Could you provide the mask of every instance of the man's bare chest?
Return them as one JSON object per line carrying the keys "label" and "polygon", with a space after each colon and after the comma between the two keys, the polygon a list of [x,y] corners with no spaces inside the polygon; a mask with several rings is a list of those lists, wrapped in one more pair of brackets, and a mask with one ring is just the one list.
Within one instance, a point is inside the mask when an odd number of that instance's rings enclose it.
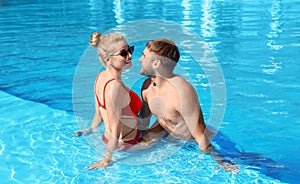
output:
{"label": "man's bare chest", "polygon": [[173,99],[169,97],[157,95],[153,95],[148,98],[148,103],[150,111],[159,119],[166,119],[164,120],[172,121],[177,120],[180,115],[180,114],[176,108],[174,99]]}

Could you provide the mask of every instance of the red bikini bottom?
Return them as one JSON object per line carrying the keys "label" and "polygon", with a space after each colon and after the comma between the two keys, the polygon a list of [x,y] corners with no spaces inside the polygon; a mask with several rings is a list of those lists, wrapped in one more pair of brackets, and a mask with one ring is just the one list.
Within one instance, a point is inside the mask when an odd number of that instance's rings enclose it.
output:
{"label": "red bikini bottom", "polygon": [[[137,144],[142,141],[142,139],[140,135],[140,133],[138,130],[136,136],[134,139],[126,141],[119,142],[118,145],[119,150],[123,151],[127,151],[128,150],[133,146]],[[102,141],[106,144],[108,143],[108,139],[106,138],[104,134],[102,136]]]}

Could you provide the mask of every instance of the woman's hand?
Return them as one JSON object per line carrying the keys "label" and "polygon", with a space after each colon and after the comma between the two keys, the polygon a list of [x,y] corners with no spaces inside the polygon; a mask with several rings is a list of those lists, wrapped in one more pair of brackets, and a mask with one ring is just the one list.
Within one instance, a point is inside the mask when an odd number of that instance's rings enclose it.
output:
{"label": "woman's hand", "polygon": [[94,131],[92,131],[92,128],[91,128],[88,129],[80,130],[74,133],[73,135],[77,137],[81,136],[85,136],[90,134]]}
{"label": "woman's hand", "polygon": [[88,166],[84,169],[91,170],[97,170],[99,168],[106,168],[111,162],[111,160],[105,158],[97,162],[93,163],[92,164],[89,168]]}

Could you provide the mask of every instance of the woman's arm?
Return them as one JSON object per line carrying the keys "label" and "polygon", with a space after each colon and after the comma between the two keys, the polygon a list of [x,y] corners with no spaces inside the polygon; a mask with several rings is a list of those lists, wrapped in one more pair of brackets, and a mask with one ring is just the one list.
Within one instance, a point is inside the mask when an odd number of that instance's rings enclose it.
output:
{"label": "woman's arm", "polygon": [[96,96],[95,98],[95,113],[93,119],[91,123],[90,128],[86,129],[80,130],[74,133],[74,136],[85,136],[91,134],[97,127],[101,125],[102,121],[103,120],[100,112],[98,108],[98,103],[97,105]]}
{"label": "woman's arm", "polygon": [[[122,110],[125,105],[124,104],[127,100],[127,104],[128,106],[128,101],[129,95],[125,88],[117,81],[113,81],[107,86],[105,95],[106,103],[106,109],[108,120],[107,124],[105,126],[105,135],[108,141],[106,146],[106,150],[104,155],[102,159],[95,163],[93,163],[89,170],[91,169],[94,170],[100,168],[104,168],[108,166],[111,162],[112,158],[114,152],[117,147],[121,131],[121,114]],[[128,98],[125,98],[127,94]]]}

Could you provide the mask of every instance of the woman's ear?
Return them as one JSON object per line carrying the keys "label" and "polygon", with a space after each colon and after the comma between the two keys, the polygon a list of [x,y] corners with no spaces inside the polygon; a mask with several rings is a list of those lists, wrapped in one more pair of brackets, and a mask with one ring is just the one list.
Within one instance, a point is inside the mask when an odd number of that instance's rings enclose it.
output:
{"label": "woman's ear", "polygon": [[110,58],[106,58],[105,61],[106,65],[110,65],[112,61],[111,60]]}

